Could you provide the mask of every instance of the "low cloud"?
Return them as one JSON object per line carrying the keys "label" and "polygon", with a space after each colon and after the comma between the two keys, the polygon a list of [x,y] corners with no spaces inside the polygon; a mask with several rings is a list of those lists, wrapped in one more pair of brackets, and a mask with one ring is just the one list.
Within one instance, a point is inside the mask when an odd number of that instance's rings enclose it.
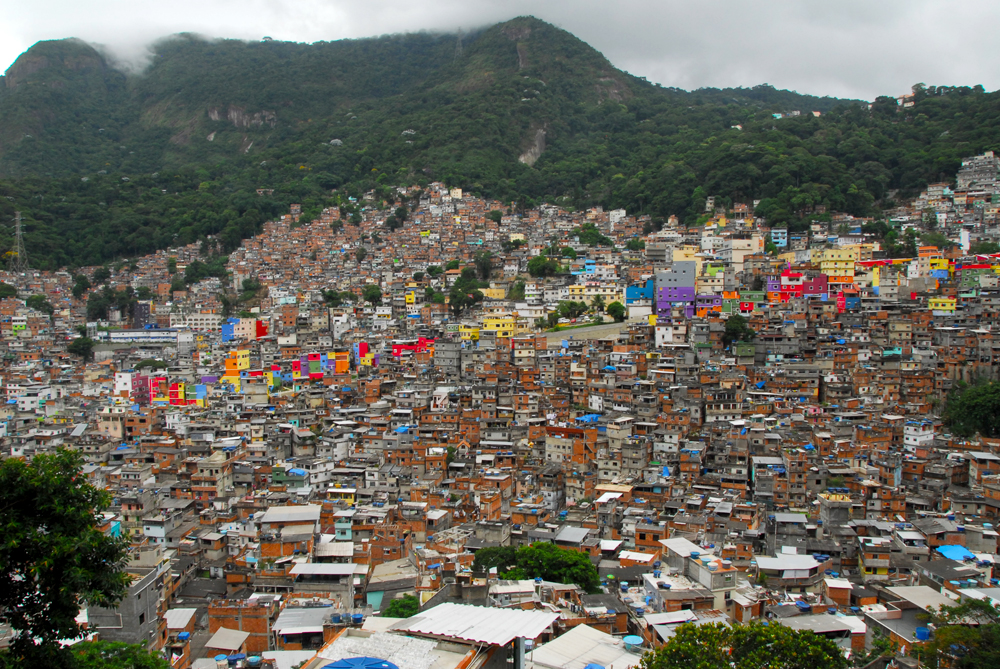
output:
{"label": "low cloud", "polygon": [[466,30],[530,13],[575,34],[605,54],[615,66],[663,85],[689,89],[710,86],[751,86],[765,82],[804,93],[868,99],[905,92],[917,81],[937,85],[983,85],[990,90],[1000,88],[1000,45],[989,32],[1000,18],[1000,3],[970,0],[959,11],[935,0],[843,0],[827,3],[780,0],[764,3],[711,0],[696,3],[676,0],[620,0],[614,3],[592,0],[382,0],[376,3],[353,0],[183,0],[154,4],[120,0],[93,0],[84,4],[67,0],[44,0],[7,7],[0,31],[0,67],[6,68],[35,41],[75,36],[97,45],[123,68],[138,72],[150,62],[150,44],[173,33],[192,32],[207,36],[257,40],[263,37],[300,42],[354,38],[401,32]]}

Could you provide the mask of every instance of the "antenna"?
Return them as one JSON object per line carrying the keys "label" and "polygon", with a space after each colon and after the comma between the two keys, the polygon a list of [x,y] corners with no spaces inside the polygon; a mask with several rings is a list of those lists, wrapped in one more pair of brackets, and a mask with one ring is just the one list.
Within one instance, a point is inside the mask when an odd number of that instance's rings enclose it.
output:
{"label": "antenna", "polygon": [[21,220],[21,215],[19,211],[15,213],[15,238],[13,247],[10,253],[9,266],[9,270],[15,274],[19,274],[24,272],[28,269],[26,252],[23,239]]}

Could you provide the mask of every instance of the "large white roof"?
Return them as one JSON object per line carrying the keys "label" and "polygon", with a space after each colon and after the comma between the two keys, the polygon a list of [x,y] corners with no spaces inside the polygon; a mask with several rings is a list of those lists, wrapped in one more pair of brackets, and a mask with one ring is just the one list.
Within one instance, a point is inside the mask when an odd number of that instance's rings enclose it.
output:
{"label": "large white roof", "polygon": [[505,645],[515,638],[536,639],[546,631],[560,614],[537,611],[526,611],[518,609],[501,609],[449,603],[444,603],[405,620],[394,626],[393,630],[480,643]]}
{"label": "large white roof", "polygon": [[263,523],[294,522],[310,521],[315,522],[319,520],[322,506],[316,505],[292,505],[290,506],[273,506],[268,509],[260,520]]}
{"label": "large white roof", "polygon": [[166,622],[168,630],[184,629],[196,612],[196,608],[177,608],[168,610],[164,614],[164,618]]}
{"label": "large white roof", "polygon": [[[357,570],[358,565],[351,563],[344,564],[338,563],[302,563],[296,565],[291,569],[290,574],[294,576],[297,575],[353,575]],[[366,568],[362,565],[362,569]]]}
{"label": "large white roof", "polygon": [[625,669],[638,665],[642,656],[625,651],[621,641],[610,635],[583,624],[576,626],[561,636],[534,649],[530,656],[530,663],[537,667],[544,667],[554,669],[582,669],[591,663],[606,667]]}

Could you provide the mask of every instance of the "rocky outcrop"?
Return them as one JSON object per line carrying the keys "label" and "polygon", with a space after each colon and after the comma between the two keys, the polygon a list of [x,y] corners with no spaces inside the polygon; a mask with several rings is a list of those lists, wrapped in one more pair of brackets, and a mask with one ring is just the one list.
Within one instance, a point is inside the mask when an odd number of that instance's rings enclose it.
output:
{"label": "rocky outcrop", "polygon": [[535,132],[532,145],[523,153],[518,158],[519,162],[532,167],[545,150],[546,132],[544,128],[538,128]]}
{"label": "rocky outcrop", "polygon": [[266,125],[272,128],[276,126],[276,112],[264,110],[256,112],[247,112],[245,108],[230,105],[224,112],[221,107],[209,107],[208,112],[209,118],[214,121],[226,120],[232,123],[236,128],[243,129],[259,128]]}

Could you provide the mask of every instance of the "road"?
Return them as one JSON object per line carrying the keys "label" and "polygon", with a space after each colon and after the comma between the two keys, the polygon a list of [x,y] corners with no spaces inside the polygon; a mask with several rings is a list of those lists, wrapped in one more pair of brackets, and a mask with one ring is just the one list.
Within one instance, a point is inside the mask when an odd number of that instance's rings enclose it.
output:
{"label": "road", "polygon": [[647,318],[639,318],[622,323],[612,323],[583,328],[570,329],[558,332],[547,332],[546,334],[548,345],[557,345],[564,339],[568,340],[572,337],[574,341],[606,338],[617,334],[629,325],[643,322],[647,322]]}

